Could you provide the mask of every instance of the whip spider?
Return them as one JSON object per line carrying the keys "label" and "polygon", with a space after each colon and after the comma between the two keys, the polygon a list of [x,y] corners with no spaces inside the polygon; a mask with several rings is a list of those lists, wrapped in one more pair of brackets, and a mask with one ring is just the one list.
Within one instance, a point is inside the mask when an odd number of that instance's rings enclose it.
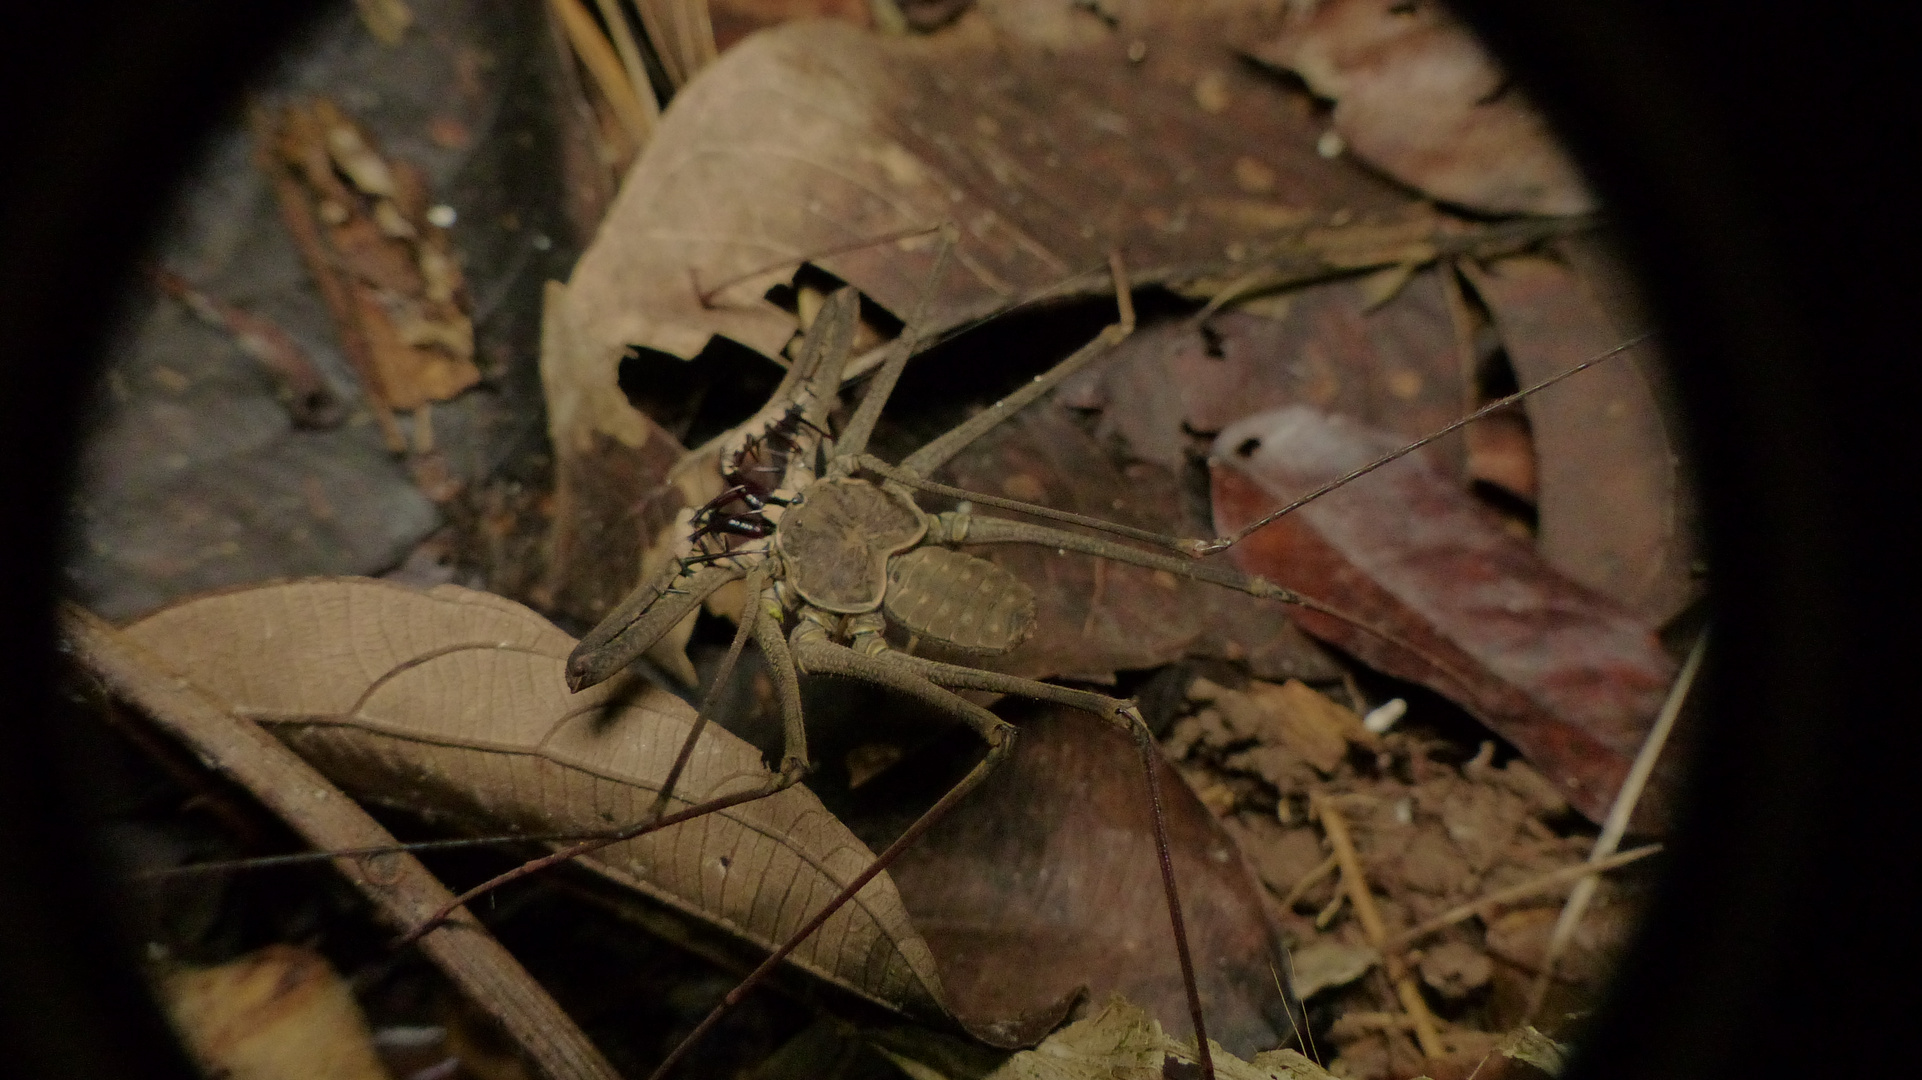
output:
{"label": "whip spider", "polygon": [[[802,675],[829,675],[869,682],[953,717],[973,730],[987,746],[986,756],[718,1004],[654,1072],[664,1077],[740,998],[1007,759],[1018,733],[1013,725],[959,692],[982,691],[1069,706],[1093,714],[1133,738],[1145,773],[1160,870],[1203,1075],[1215,1075],[1168,843],[1151,733],[1133,701],[914,655],[889,643],[889,627],[947,654],[995,655],[1016,648],[1035,628],[1035,598],[1026,584],[994,564],[958,549],[977,545],[1030,544],[1140,566],[1322,612],[1386,638],[1367,624],[1266,580],[1207,561],[1294,507],[1600,360],[1602,356],[1489,405],[1268,515],[1230,536],[1202,539],[1172,537],[934,482],[928,478],[970,444],[1121,342],[1134,329],[1135,315],[1124,267],[1112,257],[1118,319],[1042,375],[892,464],[866,451],[871,434],[919,340],[923,314],[918,311],[870,377],[853,414],[837,432],[830,429],[858,319],[860,297],[850,286],[831,294],[816,316],[784,378],[764,407],[720,441],[721,493],[704,506],[683,513],[680,551],[582,638],[567,662],[567,679],[576,692],[604,681],[633,663],[724,586],[744,581],[746,597],[732,641],[646,822],[560,849],[471,890],[414,931],[410,940],[433,928],[455,907],[503,883],[608,845],[776,793],[801,781],[810,769],[800,681]],[[765,655],[781,714],[783,750],[778,765],[757,787],[668,812],[676,787],[749,638]],[[918,492],[962,501],[952,510],[930,514],[916,503]],[[1070,526],[1072,530],[980,512],[985,507]]]}

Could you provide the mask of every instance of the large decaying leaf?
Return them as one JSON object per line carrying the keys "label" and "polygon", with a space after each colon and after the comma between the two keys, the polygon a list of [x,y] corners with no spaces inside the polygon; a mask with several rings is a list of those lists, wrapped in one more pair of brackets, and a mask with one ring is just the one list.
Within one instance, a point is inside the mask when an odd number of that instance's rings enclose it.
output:
{"label": "large decaying leaf", "polygon": [[[918,927],[934,951],[952,1007],[963,1019],[1032,1014],[1084,986],[1096,1000],[1121,992],[1177,1032],[1191,1036],[1184,987],[1159,871],[1146,783],[1132,739],[1090,716],[1059,706],[1009,713],[1020,729],[1013,754],[974,794],[904,854],[892,872]],[[1237,854],[1233,840],[1172,769],[1162,765],[1159,779],[1189,941],[1211,1038],[1243,1054],[1287,1042],[1295,1027],[1281,990],[1290,964],[1257,882]]]}
{"label": "large decaying leaf", "polygon": [[[998,24],[978,16],[932,38],[880,38],[837,23],[792,23],[744,40],[679,94],[570,282],[571,308],[591,362],[611,370],[623,348],[638,344],[691,358],[717,333],[774,356],[794,331],[794,317],[761,297],[804,259],[815,260],[904,318],[912,310],[939,247],[932,234],[873,244],[874,240],[953,221],[962,229],[955,260],[929,311],[932,327],[947,328],[1080,274],[1083,290],[1102,290],[1108,252],[1121,248],[1142,278],[1233,272],[1237,259],[1254,259],[1263,241],[1344,211],[1355,217],[1404,209],[1406,195],[1349,163],[1325,161],[1313,149],[1318,130],[1305,100],[1247,70],[1223,42],[1234,4],[1216,4],[1196,17],[1175,18],[1152,7],[1115,17],[1154,21],[1120,31],[1063,5],[1052,21],[1025,11]],[[1155,43],[1138,64],[1127,57],[1131,36],[1150,29]]]}
{"label": "large decaying leaf", "polygon": [[[575,641],[529,609],[490,594],[446,586],[426,592],[360,579],[325,579],[266,586],[210,595],[167,608],[126,631],[188,678],[271,730],[355,797],[408,806],[489,831],[595,830],[640,820],[648,813],[694,716],[686,704],[656,688],[616,681],[577,695],[568,692],[561,669]],[[600,873],[767,948],[785,939],[872,861],[872,853],[801,786],[598,852],[586,862]],[[874,1000],[924,1017],[946,1012],[929,949],[910,923],[892,882],[884,875],[870,884],[793,955],[798,966]],[[767,771],[757,750],[710,726],[693,755],[671,808],[761,784]]]}
{"label": "large decaying leaf", "polygon": [[[1231,552],[1238,565],[1355,615],[1395,636],[1391,642],[1314,611],[1297,612],[1302,627],[1386,672],[1426,684],[1455,700],[1516,746],[1591,820],[1602,821],[1656,713],[1676,668],[1646,624],[1621,606],[1553,572],[1527,543],[1505,532],[1498,521],[1417,455],[1396,461],[1276,521]],[[1297,405],[1248,418],[1224,430],[1216,445],[1214,503],[1218,526],[1226,533],[1402,444],[1401,439]],[[1659,770],[1635,819],[1640,828],[1657,827],[1668,812],[1676,776]]]}

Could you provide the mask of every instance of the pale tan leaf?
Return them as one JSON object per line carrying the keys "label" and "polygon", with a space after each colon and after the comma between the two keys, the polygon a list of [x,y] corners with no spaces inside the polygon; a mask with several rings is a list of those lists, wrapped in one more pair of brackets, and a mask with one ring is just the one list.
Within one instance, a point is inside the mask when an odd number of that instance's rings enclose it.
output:
{"label": "pale tan leaf", "polygon": [[[577,695],[567,690],[561,669],[575,641],[529,609],[489,594],[444,585],[426,593],[365,579],[316,579],[213,594],[163,610],[128,628],[127,634],[243,714],[264,725],[356,797],[440,813],[478,830],[535,832],[613,828],[645,817],[693,719],[690,707],[657,688],[617,680]],[[769,949],[785,939],[872,861],[873,854],[802,787],[607,848],[583,861],[609,877]],[[874,1000],[917,1015],[946,1012],[932,956],[911,924],[890,878],[875,879],[793,955],[798,966]],[[721,729],[707,728],[677,789],[672,809],[761,784],[768,774],[758,751]]]}
{"label": "pale tan leaf", "polygon": [[1498,1048],[1502,1055],[1534,1066],[1551,1076],[1559,1076],[1564,1071],[1567,1052],[1566,1047],[1529,1025],[1523,1025],[1502,1042]]}

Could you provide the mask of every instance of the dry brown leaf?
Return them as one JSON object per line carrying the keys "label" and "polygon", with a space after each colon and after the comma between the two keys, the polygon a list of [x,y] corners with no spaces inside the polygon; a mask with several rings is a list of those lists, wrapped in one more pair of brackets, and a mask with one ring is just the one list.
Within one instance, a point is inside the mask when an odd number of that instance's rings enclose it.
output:
{"label": "dry brown leaf", "polygon": [[[272,731],[356,797],[436,812],[486,831],[601,830],[644,818],[693,719],[692,709],[663,690],[617,682],[576,695],[567,691],[561,668],[575,641],[529,609],[494,595],[444,585],[424,593],[383,582],[359,579],[317,579],[213,594],[168,608],[133,625],[126,632],[204,688]],[[873,855],[802,787],[597,852],[583,862],[610,878],[769,949],[783,940],[872,861]],[[915,1015],[946,1012],[929,949],[911,924],[890,878],[877,878],[792,955],[798,966],[864,996]],[[677,790],[673,809],[761,783],[768,773],[757,750],[712,726],[705,733]]]}
{"label": "dry brown leaf", "polygon": [[1486,212],[1569,215],[1593,212],[1597,202],[1541,117],[1467,30],[1432,0],[1328,0],[1313,6],[1279,37],[1250,51],[1262,61],[1297,72],[1315,93],[1335,101],[1333,126],[1355,155],[1440,200]]}
{"label": "dry brown leaf", "polygon": [[[648,572],[643,553],[668,549],[657,541],[663,530],[674,527],[676,512],[689,503],[678,488],[664,482],[685,451],[678,441],[643,413],[630,407],[610,371],[604,384],[582,380],[587,370],[571,361],[578,346],[571,322],[561,314],[567,289],[552,280],[546,286],[540,367],[551,441],[555,451],[555,504],[549,541],[548,578],[541,588],[542,605],[590,623],[597,622]],[[685,683],[695,682],[685,651],[693,617],[652,649],[648,656]]]}
{"label": "dry brown leaf", "polygon": [[[1144,62],[1127,60],[1128,31],[1061,7],[1073,26],[1050,44],[1014,37],[979,14],[932,38],[881,38],[829,22],[787,24],[743,42],[682,91],[571,280],[572,312],[592,364],[611,366],[629,344],[692,358],[715,333],[775,356],[796,327],[793,316],[761,298],[802,259],[817,261],[899,315],[909,314],[933,264],[938,240],[926,233],[883,243],[880,239],[955,221],[963,229],[955,260],[929,310],[933,328],[951,327],[1078,274],[1084,291],[1104,291],[1107,252],[1122,246],[1139,280],[1165,280],[1181,268],[1228,268],[1257,245],[1244,220],[1223,221],[1206,208],[1249,203],[1235,164],[1253,152],[1273,181],[1263,200],[1285,210],[1291,228],[1342,209],[1357,217],[1403,209],[1407,197],[1357,167],[1319,158],[1305,103],[1239,66],[1212,23],[1162,14]],[[1196,101],[1194,86],[1205,77],[1221,84],[1225,106],[1214,113]],[[706,306],[700,293],[730,283]]]}
{"label": "dry brown leaf", "polygon": [[165,1009],[206,1074],[236,1080],[389,1080],[365,1020],[348,986],[322,956],[310,949],[274,944],[218,966],[177,970],[160,979],[159,986]]}

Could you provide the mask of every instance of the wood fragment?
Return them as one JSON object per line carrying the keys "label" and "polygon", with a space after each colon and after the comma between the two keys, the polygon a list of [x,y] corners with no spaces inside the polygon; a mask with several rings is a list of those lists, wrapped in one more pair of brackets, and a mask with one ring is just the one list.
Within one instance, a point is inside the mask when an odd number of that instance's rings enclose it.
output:
{"label": "wood fragment", "polygon": [[[395,838],[330,782],[255,723],[235,715],[213,696],[170,671],[159,659],[86,610],[68,603],[60,611],[61,634],[75,661],[116,695],[145,710],[155,722],[188,745],[209,767],[238,782],[319,850],[395,847]],[[545,991],[472,915],[463,910],[442,930],[423,938],[421,949],[481,1008],[492,1016],[550,1078],[620,1080],[615,1071]],[[378,856],[337,858],[334,864],[396,928],[410,928],[453,896],[411,853],[394,851]]]}
{"label": "wood fragment", "polygon": [[1418,1043],[1424,1056],[1431,1059],[1443,1057],[1447,1052],[1435,1020],[1401,954],[1387,949],[1388,935],[1369,887],[1345,820],[1331,799],[1317,792],[1311,798],[1311,805],[1318,816],[1339,863],[1347,893],[1370,944],[1382,953],[1384,969],[1413,1025]]}
{"label": "wood fragment", "polygon": [[351,291],[323,242],[320,226],[305,190],[281,163],[278,149],[280,125],[264,110],[256,108],[250,113],[250,125],[255,142],[255,162],[273,190],[283,222],[318,289],[339,334],[343,352],[359,378],[365,400],[390,453],[405,454],[408,439],[380,394],[380,375],[369,344],[362,329]]}

